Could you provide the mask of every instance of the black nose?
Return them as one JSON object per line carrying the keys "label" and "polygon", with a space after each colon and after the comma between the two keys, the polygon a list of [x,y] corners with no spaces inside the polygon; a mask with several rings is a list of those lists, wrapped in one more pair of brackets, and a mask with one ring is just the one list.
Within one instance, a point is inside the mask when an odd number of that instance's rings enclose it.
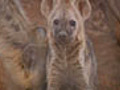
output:
{"label": "black nose", "polygon": [[62,31],[63,32],[59,32],[59,38],[66,38],[67,37],[67,33]]}

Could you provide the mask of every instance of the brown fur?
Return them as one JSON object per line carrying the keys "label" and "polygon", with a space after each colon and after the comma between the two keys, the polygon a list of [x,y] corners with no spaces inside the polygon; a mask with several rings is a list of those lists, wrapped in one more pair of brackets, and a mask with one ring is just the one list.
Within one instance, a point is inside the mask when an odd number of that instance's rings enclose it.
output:
{"label": "brown fur", "polygon": [[119,46],[120,44],[120,22],[117,22],[116,27],[116,36]]}
{"label": "brown fur", "polygon": [[[88,0],[74,0],[74,2],[70,1],[70,2],[66,4],[67,3],[62,0],[56,0],[56,2],[53,0],[54,4],[53,3],[53,8],[50,8],[46,0],[43,0],[42,5],[42,12],[43,14],[46,18],[48,22],[48,35],[49,39],[50,55],[48,59],[47,66],[47,76],[48,86],[47,90],[96,90],[96,79],[97,81],[96,63],[95,57],[94,55],[92,46],[90,42],[86,37],[84,27],[84,21],[89,17],[91,10],[91,8]],[[72,19],[75,20],[77,24],[75,28],[71,31],[68,21]],[[60,41],[58,40],[62,38],[58,38],[59,34],[54,32],[58,30],[59,30],[59,32],[65,33],[63,35],[67,38],[61,37],[63,38],[65,38]],[[54,24],[54,20],[55,20],[57,19],[56,23],[55,21],[56,27]],[[79,8],[81,12],[81,15],[78,10]],[[77,6],[81,5],[80,8]],[[67,33],[70,32],[70,31],[73,33]],[[49,9],[49,10],[47,9],[48,7]]]}
{"label": "brown fur", "polygon": [[41,90],[45,82],[45,63],[46,49],[46,45],[45,39],[44,35],[42,39],[41,35],[41,32],[36,31],[38,30],[36,26],[30,24],[24,13],[20,4],[19,0],[1,0],[0,3],[1,6],[0,11],[0,90],[24,90],[28,89],[37,90],[41,88]]}

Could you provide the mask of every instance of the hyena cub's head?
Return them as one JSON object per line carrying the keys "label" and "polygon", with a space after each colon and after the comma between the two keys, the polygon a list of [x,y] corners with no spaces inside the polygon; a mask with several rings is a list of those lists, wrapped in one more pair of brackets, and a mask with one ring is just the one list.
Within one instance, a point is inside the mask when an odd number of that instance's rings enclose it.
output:
{"label": "hyena cub's head", "polygon": [[90,4],[88,0],[43,0],[42,3],[41,8],[42,14],[46,17],[48,24],[47,22],[48,26],[48,32],[50,36],[53,40],[57,42],[66,44],[67,43],[71,43],[77,38],[82,39],[84,36],[84,25],[83,25],[85,20],[89,18],[91,12],[91,8]]}

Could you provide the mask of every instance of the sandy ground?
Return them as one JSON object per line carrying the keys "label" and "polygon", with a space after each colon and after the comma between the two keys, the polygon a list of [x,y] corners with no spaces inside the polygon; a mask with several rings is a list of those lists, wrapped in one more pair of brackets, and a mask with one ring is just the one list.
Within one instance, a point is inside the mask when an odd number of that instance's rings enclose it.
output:
{"label": "sandy ground", "polygon": [[[96,57],[97,57],[98,67],[99,86],[99,89],[102,90],[120,90],[120,48],[117,42],[114,31],[113,29],[113,32],[107,24],[107,21],[105,16],[101,10],[99,9],[94,9],[92,13],[91,17],[86,24],[86,31],[91,39],[94,45]],[[37,23],[41,26],[44,25],[45,21],[44,17],[41,15],[40,8],[40,0],[21,0],[25,9],[26,12],[31,21]]]}

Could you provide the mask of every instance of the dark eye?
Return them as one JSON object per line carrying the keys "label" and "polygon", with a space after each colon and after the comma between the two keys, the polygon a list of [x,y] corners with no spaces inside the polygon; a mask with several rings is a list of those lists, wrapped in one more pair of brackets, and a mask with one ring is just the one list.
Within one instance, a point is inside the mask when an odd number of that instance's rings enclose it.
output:
{"label": "dark eye", "polygon": [[54,25],[58,25],[59,23],[59,21],[60,20],[56,19],[53,21]]}
{"label": "dark eye", "polygon": [[74,27],[76,26],[76,21],[72,20],[70,20],[70,25]]}

